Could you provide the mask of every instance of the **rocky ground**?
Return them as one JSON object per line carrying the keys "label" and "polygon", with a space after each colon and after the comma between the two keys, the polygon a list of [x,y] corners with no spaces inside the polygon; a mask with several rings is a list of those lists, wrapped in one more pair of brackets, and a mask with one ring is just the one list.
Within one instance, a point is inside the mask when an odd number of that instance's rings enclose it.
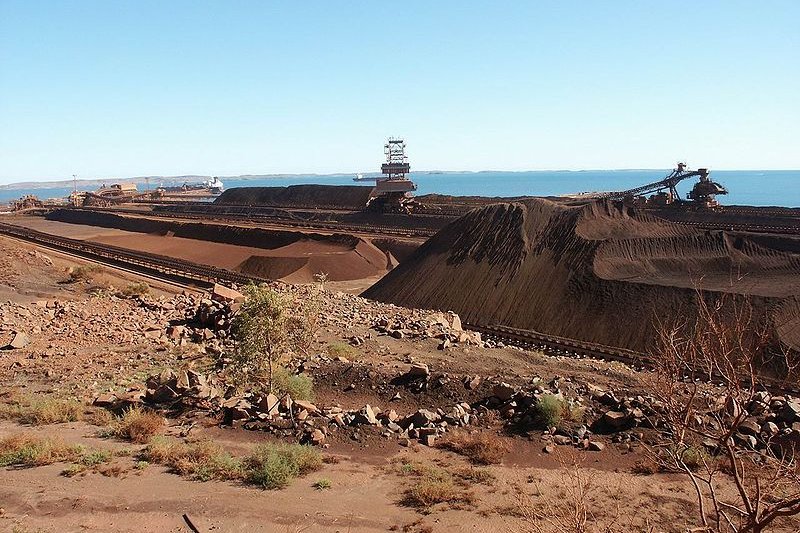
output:
{"label": "rocky ground", "polygon": [[[76,260],[4,238],[0,240],[0,368],[0,401],[7,405],[25,398],[56,398],[84,405],[82,420],[43,425],[11,419],[0,423],[0,439],[23,433],[60,438],[89,447],[115,450],[109,467],[72,477],[61,475],[64,465],[4,469],[0,500],[0,529],[12,531],[189,531],[189,521],[203,531],[487,531],[503,527],[516,531],[563,531],[561,522],[532,519],[532,509],[560,516],[581,503],[599,531],[682,531],[691,524],[694,502],[689,482],[680,475],[654,472],[648,463],[656,432],[659,405],[639,384],[639,372],[622,364],[526,351],[494,343],[462,329],[458,315],[402,308],[311,285],[274,284],[273,289],[301,301],[317,297],[320,302],[319,330],[308,354],[295,354],[288,367],[314,379],[314,399],[235,392],[226,372],[234,346],[229,326],[242,298],[224,286],[208,292],[152,283],[146,294],[135,277],[102,270],[72,280],[67,270],[80,265]],[[302,442],[318,448],[326,459],[320,470],[294,481],[287,489],[267,491],[235,481],[189,481],[161,466],[139,460],[145,446],[114,438],[106,428],[117,415],[134,406],[157,412],[168,421],[160,432],[188,443],[211,440],[236,455],[261,442]],[[800,437],[800,404],[796,398],[766,395],[748,409],[752,417],[739,439],[756,450],[773,436]],[[458,435],[481,435],[498,455],[476,467],[474,454],[456,453]],[[448,498],[429,504],[409,501],[409,491],[434,476],[438,488],[453,485]],[[541,404],[544,396],[564,406],[562,417],[550,426],[542,421]],[[788,522],[782,530],[793,531],[796,525]]]}

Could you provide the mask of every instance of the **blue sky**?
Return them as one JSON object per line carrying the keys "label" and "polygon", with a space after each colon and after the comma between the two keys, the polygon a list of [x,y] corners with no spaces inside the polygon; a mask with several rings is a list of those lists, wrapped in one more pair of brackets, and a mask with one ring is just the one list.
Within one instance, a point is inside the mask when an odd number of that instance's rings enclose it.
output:
{"label": "blue sky", "polygon": [[800,1],[471,2],[465,1],[344,2],[320,1],[70,1],[0,0],[0,182],[64,179],[75,173],[84,178],[149,175],[341,172],[376,170],[382,157],[382,143],[387,135],[405,136],[413,168],[418,170],[670,168],[677,159],[717,169],[800,169]]}

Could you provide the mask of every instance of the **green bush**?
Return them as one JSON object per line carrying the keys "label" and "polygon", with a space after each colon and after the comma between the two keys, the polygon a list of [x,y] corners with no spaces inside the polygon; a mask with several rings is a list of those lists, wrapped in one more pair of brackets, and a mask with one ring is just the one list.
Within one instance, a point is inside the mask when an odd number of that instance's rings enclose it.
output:
{"label": "green bush", "polygon": [[144,282],[139,283],[133,283],[129,284],[120,291],[120,294],[125,297],[130,298],[147,295],[150,291],[150,286]]}
{"label": "green bush", "polygon": [[295,478],[320,468],[322,464],[322,458],[318,451],[310,447],[296,444],[264,444],[256,446],[251,455],[244,459],[247,471],[247,481],[261,486],[266,489],[273,489],[284,488]]}
{"label": "green bush", "polygon": [[539,397],[538,401],[532,408],[533,419],[536,426],[544,429],[556,426],[561,422],[564,411],[564,402],[552,394],[545,394]]}
{"label": "green bush", "polygon": [[313,386],[313,381],[311,377],[305,374],[294,374],[284,368],[278,368],[274,370],[273,379],[273,390],[276,395],[287,394],[294,399],[310,401],[314,399]]}
{"label": "green bush", "polygon": [[[273,392],[275,387],[275,373],[290,352],[303,352],[313,335],[312,315],[305,316],[306,304],[297,302],[272,290],[269,286],[250,284],[245,289],[246,299],[233,322],[234,337],[237,341],[237,348],[233,355],[234,377],[240,388],[257,387]],[[296,308],[300,308],[300,314],[291,314]]]}
{"label": "green bush", "polygon": [[352,346],[344,342],[333,342],[328,344],[328,349],[327,347],[328,354],[332,357],[338,357],[351,358],[358,353],[356,349]]}
{"label": "green bush", "polygon": [[91,279],[93,275],[99,273],[101,270],[99,266],[90,264],[88,265],[83,265],[74,267],[70,267],[67,271],[71,282],[76,282]]}
{"label": "green bush", "polygon": [[314,483],[313,486],[315,489],[320,490],[330,489],[332,486],[332,481],[329,479],[325,478],[321,478]]}

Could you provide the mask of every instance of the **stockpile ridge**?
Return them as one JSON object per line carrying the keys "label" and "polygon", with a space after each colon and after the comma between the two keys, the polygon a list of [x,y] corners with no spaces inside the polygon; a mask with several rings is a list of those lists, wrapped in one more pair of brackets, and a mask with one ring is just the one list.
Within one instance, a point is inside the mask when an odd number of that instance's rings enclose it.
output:
{"label": "stockpile ridge", "polygon": [[705,231],[640,214],[610,202],[599,202],[575,208],[542,199],[528,199],[478,208],[445,227],[397,267],[363,294],[367,297],[406,306],[456,311],[467,322],[483,325],[499,324],[642,351],[649,349],[655,337],[655,318],[691,317],[698,288],[706,298],[719,299],[726,293],[734,301],[746,298],[756,307],[757,320],[771,322],[787,343],[793,338],[782,324],[796,324],[800,291],[800,263],[796,254],[772,249],[720,231]]}

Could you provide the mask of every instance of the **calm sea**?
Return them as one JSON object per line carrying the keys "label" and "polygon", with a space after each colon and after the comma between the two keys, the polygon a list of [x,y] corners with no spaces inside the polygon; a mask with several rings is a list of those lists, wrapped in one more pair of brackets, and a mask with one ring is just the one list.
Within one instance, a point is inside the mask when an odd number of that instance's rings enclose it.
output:
{"label": "calm sea", "polygon": [[[624,190],[661,179],[668,174],[669,170],[612,170],[608,171],[544,171],[510,172],[495,171],[440,173],[412,173],[411,177],[418,185],[417,195],[433,193],[452,195],[481,196],[548,196],[589,191]],[[800,207],[800,170],[784,171],[712,171],[711,178],[729,189],[729,195],[717,198],[724,204]],[[223,179],[226,188],[246,186],[283,186],[308,183],[336,185],[368,185],[369,182],[355,183],[352,175],[295,175],[287,177],[274,177],[259,179]],[[66,197],[71,191],[70,187],[31,190],[17,189],[0,189],[0,204],[30,193],[42,198]],[[678,186],[679,191],[684,197],[692,187],[692,180],[687,180]]]}

